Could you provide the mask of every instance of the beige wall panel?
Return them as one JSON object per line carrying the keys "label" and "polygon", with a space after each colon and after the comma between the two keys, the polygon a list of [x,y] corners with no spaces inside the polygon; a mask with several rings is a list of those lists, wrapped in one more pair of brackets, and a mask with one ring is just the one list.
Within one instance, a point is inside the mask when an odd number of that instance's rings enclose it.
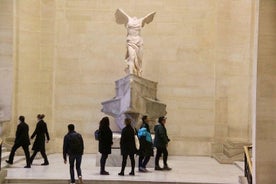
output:
{"label": "beige wall panel", "polygon": [[[14,66],[12,62],[13,54],[13,36],[12,32],[13,28],[12,22],[13,18],[13,14],[12,10],[13,6],[13,2],[5,0],[3,0],[2,2],[1,0],[0,11],[0,23],[1,21],[0,28],[0,87],[1,85],[0,94],[0,122],[4,122],[7,122],[11,120],[12,116],[12,96],[13,86],[12,82],[13,78],[13,69],[12,71],[13,66]],[[2,123],[0,125],[0,133],[3,134],[3,128],[4,130],[3,125]]]}
{"label": "beige wall panel", "polygon": [[36,17],[40,15],[40,1],[36,0],[20,0],[16,3],[17,9],[18,7],[17,12],[18,12],[20,16],[27,17]]}
{"label": "beige wall panel", "polygon": [[183,155],[183,151],[185,154],[186,155],[194,155],[194,153],[198,153],[198,155],[209,155],[211,150],[210,147],[211,147],[208,142],[210,141],[201,141],[191,140],[183,138],[179,139],[181,140],[176,140],[173,142],[171,142],[168,148],[168,149],[176,155]]}
{"label": "beige wall panel", "polygon": [[275,55],[276,41],[276,26],[275,22],[276,12],[276,1],[272,0],[260,0],[259,27],[259,33],[258,40],[259,38],[258,53],[257,78],[257,88],[256,121],[255,129],[256,131],[256,139],[255,143],[256,149],[256,156],[255,160],[256,170],[256,183],[263,183],[272,184],[276,182],[276,177],[275,173],[276,163],[275,157],[276,153],[276,141],[275,137],[276,125],[275,118],[276,120],[275,109],[276,105],[275,94],[275,79],[276,75],[275,70],[276,66],[275,65],[276,53]]}

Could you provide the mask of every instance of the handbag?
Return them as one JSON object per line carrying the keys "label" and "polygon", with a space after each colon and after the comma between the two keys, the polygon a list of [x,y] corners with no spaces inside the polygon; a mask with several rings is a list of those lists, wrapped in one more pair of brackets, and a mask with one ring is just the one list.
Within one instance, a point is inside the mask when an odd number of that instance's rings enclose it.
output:
{"label": "handbag", "polygon": [[134,137],[135,135],[135,146],[138,151],[140,148],[140,142],[138,137],[135,133]]}

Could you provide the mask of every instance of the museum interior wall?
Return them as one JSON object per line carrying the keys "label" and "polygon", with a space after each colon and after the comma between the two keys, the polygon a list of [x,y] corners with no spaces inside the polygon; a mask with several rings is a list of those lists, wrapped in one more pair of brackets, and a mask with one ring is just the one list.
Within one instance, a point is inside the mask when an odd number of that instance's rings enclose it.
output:
{"label": "museum interior wall", "polygon": [[262,183],[271,184],[276,183],[276,178],[275,174],[276,162],[275,158],[276,152],[276,133],[275,135],[276,127],[276,114],[275,116],[276,100],[275,92],[276,86],[275,82],[276,72],[276,67],[275,62],[276,58],[276,54],[275,50],[276,46],[276,24],[275,20],[276,14],[276,1],[272,1],[260,0],[259,27],[259,36],[258,40],[259,44],[258,50],[257,79],[257,95],[256,118],[256,139],[255,143],[256,147],[256,157],[255,161],[256,167],[256,183]]}
{"label": "museum interior wall", "polygon": [[[157,11],[153,22],[143,28],[142,33],[144,44],[143,78],[158,82],[157,97],[167,105],[167,127],[170,138],[169,151],[171,155],[211,155],[215,152],[222,152],[223,146],[226,142],[237,143],[251,142],[252,116],[252,66],[253,38],[252,2],[241,0],[234,1],[208,0],[200,1],[188,0],[176,1],[166,0],[162,1],[134,0],[127,1],[73,0],[35,0],[11,1],[6,0],[6,4],[13,4],[14,33],[13,38],[13,69],[15,73],[13,81],[12,119],[4,124],[3,135],[7,137],[14,136],[18,115],[25,115],[27,122],[30,126],[30,133],[34,130],[36,122],[36,115],[43,112],[46,116],[45,120],[48,124],[51,140],[47,148],[50,152],[61,152],[63,136],[67,131],[67,123],[76,123],[76,130],[83,134],[85,141],[85,153],[97,153],[97,144],[93,137],[93,132],[98,126],[99,120],[106,115],[101,112],[101,102],[115,95],[114,81],[126,76],[124,72],[125,65],[124,60],[126,49],[126,29],[121,25],[116,24],[114,14],[117,8],[123,8],[129,15],[140,17],[152,11]],[[119,131],[111,117],[112,130]]]}
{"label": "museum interior wall", "polygon": [[13,8],[12,3],[3,2],[3,4],[1,1],[0,12],[0,20],[1,24],[0,25],[0,87],[1,85],[0,94],[0,122],[7,121],[11,119],[11,113],[12,103],[11,105],[12,97],[12,79],[13,71],[12,73],[13,61],[13,25]]}

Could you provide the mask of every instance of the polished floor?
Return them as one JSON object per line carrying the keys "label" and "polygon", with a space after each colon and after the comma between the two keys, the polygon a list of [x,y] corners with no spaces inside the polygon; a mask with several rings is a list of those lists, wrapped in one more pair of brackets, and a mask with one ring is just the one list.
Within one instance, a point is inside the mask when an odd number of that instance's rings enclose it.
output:
{"label": "polished floor", "polygon": [[[128,176],[130,169],[128,166],[125,171],[126,175],[124,176],[118,176],[118,172],[120,171],[120,167],[107,167],[106,169],[111,174],[106,176],[99,174],[99,168],[96,164],[96,154],[84,154],[82,162],[82,173],[84,182],[89,181],[107,180],[114,181],[140,181],[155,182],[159,183],[164,182],[203,183],[216,183],[239,184],[239,176],[243,176],[243,171],[234,164],[219,164],[215,159],[208,157],[195,157],[173,156],[169,156],[168,164],[173,169],[170,171],[156,171],[152,168],[149,168],[149,173],[143,173],[136,171],[135,176]],[[69,166],[64,164],[63,161],[62,154],[50,154],[49,159],[50,165],[46,166],[41,166],[42,160],[38,159],[34,160],[32,167],[29,169],[23,168],[25,164],[25,160],[21,160],[14,164],[6,166],[7,172],[7,179],[61,179],[65,180],[69,179]]]}

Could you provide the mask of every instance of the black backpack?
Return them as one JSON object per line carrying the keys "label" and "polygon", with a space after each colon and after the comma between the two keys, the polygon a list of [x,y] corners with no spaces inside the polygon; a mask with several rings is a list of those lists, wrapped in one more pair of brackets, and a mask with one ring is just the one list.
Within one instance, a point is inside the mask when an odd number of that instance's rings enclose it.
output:
{"label": "black backpack", "polygon": [[99,140],[99,133],[100,133],[98,128],[94,133],[95,140]]}
{"label": "black backpack", "polygon": [[70,150],[72,154],[83,154],[83,141],[81,135],[78,133],[72,133],[69,138],[69,144]]}

